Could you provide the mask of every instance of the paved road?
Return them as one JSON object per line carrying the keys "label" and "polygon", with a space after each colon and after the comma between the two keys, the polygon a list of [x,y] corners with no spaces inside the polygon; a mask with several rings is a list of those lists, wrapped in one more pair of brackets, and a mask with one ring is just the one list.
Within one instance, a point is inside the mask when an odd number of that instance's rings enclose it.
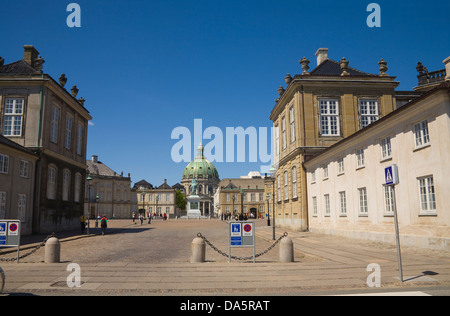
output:
{"label": "paved road", "polygon": [[[279,263],[278,246],[262,257],[257,258],[256,263],[233,261],[228,264],[228,259],[208,247],[206,257],[207,263],[190,264],[190,244],[199,231],[220,250],[227,252],[227,224],[218,220],[184,220],[154,221],[149,225],[134,224],[130,221],[117,220],[110,223],[106,236],[95,235],[82,238],[75,236],[62,238],[61,264],[43,264],[44,253],[43,248],[22,260],[20,264],[12,263],[1,263],[7,277],[5,292],[14,294],[65,295],[106,294],[111,295],[261,295],[286,295],[378,293],[396,291],[418,294],[450,295],[450,253],[412,249],[403,249],[405,283],[399,282],[395,247],[374,243],[363,243],[340,238],[307,233],[289,232],[296,250],[294,263]],[[272,230],[262,221],[257,221],[257,254],[272,245]],[[69,263],[77,263],[81,270],[82,288],[68,289],[66,280],[70,273],[66,270]],[[381,271],[381,288],[368,288],[367,281],[369,274],[366,267],[371,263],[379,264]],[[233,255],[240,256],[252,255],[249,249],[233,250]],[[277,230],[277,237],[284,231]],[[27,242],[33,242],[31,236]]]}

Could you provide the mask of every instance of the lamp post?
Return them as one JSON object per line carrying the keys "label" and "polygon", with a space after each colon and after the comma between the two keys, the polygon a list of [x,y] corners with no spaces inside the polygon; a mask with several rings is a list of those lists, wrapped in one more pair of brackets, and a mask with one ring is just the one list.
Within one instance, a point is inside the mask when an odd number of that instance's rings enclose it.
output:
{"label": "lamp post", "polygon": [[242,189],[240,189],[241,199],[241,212],[239,220],[243,220],[244,216],[243,215],[243,202],[244,190]]}
{"label": "lamp post", "polygon": [[87,233],[89,236],[90,232],[90,199],[91,183],[92,179],[89,173],[88,176],[86,179],[86,180],[88,184],[88,204],[87,221],[88,221],[87,226]]}
{"label": "lamp post", "polygon": [[145,217],[145,210],[146,212],[145,207],[145,196],[146,194],[145,187],[142,192],[143,208],[143,212],[144,212],[143,216]]}
{"label": "lamp post", "polygon": [[233,193],[232,198],[233,203],[233,207],[232,212],[233,216],[235,216],[235,208],[234,204],[236,199],[235,193]]}
{"label": "lamp post", "polygon": [[273,192],[272,197],[273,207],[272,212],[273,210],[273,240],[275,240],[275,187],[275,179],[277,168],[276,170],[272,164],[272,168],[269,170],[272,180],[272,184]]}
{"label": "lamp post", "polygon": [[271,227],[270,226],[270,210],[269,205],[270,195],[269,193],[266,195],[267,199],[267,226]]}

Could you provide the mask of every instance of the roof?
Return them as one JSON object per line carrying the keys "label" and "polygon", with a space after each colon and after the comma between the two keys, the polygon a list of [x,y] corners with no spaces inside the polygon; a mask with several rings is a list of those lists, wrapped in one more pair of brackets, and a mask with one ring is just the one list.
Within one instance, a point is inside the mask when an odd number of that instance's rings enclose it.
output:
{"label": "roof", "polygon": [[6,145],[7,146],[21,151],[27,153],[31,155],[37,156],[34,152],[24,147],[9,139],[1,135],[0,136],[0,144]]}
{"label": "roof", "polygon": [[87,169],[88,173],[92,175],[112,177],[118,177],[119,175],[114,171],[100,161],[94,162],[92,160],[88,160],[86,161]]}
{"label": "roof", "polygon": [[138,189],[141,187],[143,187],[147,189],[153,189],[153,185],[149,183],[145,180],[142,180],[134,184],[133,188]]}
{"label": "roof", "polygon": [[198,153],[196,158],[190,163],[188,165],[184,170],[183,174],[182,179],[191,179],[195,178],[210,179],[219,180],[219,175],[217,170],[215,166],[205,158],[204,153],[204,148],[201,143],[197,149]]}
{"label": "roof", "polygon": [[0,73],[5,74],[17,74],[28,75],[37,73],[36,69],[35,69],[24,60],[23,59],[6,65],[0,66]]}
{"label": "roof", "polygon": [[[313,70],[310,73],[310,75],[314,75],[335,76],[341,76],[341,75],[343,71],[340,65],[340,63],[330,59],[327,59],[319,65]],[[374,76],[378,77],[378,75],[366,73],[348,66],[347,71],[350,75],[351,76],[370,76],[370,77]]]}

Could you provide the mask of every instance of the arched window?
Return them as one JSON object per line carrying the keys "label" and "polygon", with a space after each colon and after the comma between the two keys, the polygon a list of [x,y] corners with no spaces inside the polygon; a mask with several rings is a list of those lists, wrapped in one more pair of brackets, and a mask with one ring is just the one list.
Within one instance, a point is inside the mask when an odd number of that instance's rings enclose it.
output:
{"label": "arched window", "polygon": [[69,170],[68,169],[64,169],[63,174],[63,189],[62,200],[64,201],[68,201],[69,199],[70,182],[71,178],[71,174]]}

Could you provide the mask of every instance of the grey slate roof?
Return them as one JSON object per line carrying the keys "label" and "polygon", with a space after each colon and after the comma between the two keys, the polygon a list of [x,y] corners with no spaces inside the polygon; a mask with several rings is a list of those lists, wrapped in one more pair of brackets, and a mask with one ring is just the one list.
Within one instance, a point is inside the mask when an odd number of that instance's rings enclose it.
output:
{"label": "grey slate roof", "polygon": [[[327,59],[310,72],[311,75],[316,75],[335,76],[339,76],[342,74],[342,70],[340,64],[340,63],[330,59]],[[347,72],[351,75],[349,76],[378,76],[378,75],[366,73],[348,66]]]}
{"label": "grey slate roof", "polygon": [[3,74],[27,75],[38,73],[37,71],[26,62],[22,59],[22,60],[17,61],[0,67],[0,73]]}

